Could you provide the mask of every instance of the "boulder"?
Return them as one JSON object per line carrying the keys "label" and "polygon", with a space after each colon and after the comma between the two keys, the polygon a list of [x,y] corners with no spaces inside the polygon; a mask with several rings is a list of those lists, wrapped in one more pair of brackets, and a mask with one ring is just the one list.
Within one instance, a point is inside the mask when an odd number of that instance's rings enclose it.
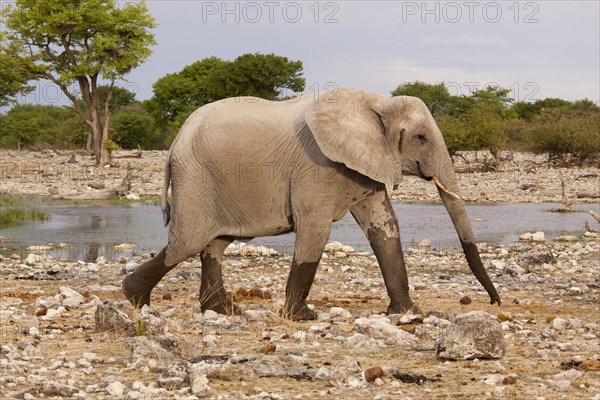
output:
{"label": "boulder", "polygon": [[505,353],[505,344],[501,325],[496,317],[488,313],[480,311],[473,311],[458,316],[454,319],[443,334],[436,342],[435,347],[437,356],[442,359],[457,360],[488,359],[498,359],[503,357]]}

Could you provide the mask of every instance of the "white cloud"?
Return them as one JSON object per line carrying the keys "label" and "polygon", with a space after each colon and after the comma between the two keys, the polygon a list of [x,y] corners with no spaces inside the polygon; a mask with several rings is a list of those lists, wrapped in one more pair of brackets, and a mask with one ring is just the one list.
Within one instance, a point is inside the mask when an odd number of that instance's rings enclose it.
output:
{"label": "white cloud", "polygon": [[476,36],[465,34],[459,34],[451,36],[445,37],[438,35],[430,35],[421,39],[421,44],[429,46],[437,46],[460,47],[462,48],[467,47],[471,48],[484,47],[488,48],[493,47],[509,47],[509,44],[503,39],[499,37],[492,37]]}

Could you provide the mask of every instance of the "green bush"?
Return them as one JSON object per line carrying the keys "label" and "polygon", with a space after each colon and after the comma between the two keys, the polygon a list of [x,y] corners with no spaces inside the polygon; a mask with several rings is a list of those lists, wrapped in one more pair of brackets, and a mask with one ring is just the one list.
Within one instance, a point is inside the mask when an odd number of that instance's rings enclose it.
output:
{"label": "green bush", "polygon": [[14,106],[6,115],[0,115],[0,148],[18,148],[32,146],[44,142],[60,148],[75,148],[84,145],[87,134],[88,128],[73,111],[62,107],[43,105],[22,104]]}
{"label": "green bush", "polygon": [[548,153],[550,160],[572,161],[578,164],[582,164],[591,157],[600,155],[600,110],[584,112],[552,110],[552,111],[542,113],[534,119],[526,130],[526,138],[530,150],[539,153]]}
{"label": "green bush", "polygon": [[140,147],[144,149],[154,149],[162,147],[156,131],[154,122],[152,117],[146,114],[144,110],[139,105],[127,107],[113,115],[111,122],[111,133],[110,137],[122,148],[129,149],[134,149]]}

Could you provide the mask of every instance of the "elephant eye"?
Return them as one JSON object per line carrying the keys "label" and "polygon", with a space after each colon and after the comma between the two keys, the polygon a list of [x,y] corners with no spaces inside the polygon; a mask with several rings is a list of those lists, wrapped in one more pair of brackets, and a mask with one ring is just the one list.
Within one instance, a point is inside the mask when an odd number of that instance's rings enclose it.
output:
{"label": "elephant eye", "polygon": [[427,139],[425,135],[421,134],[417,134],[415,137],[417,141],[418,141],[422,144],[425,144],[427,141]]}

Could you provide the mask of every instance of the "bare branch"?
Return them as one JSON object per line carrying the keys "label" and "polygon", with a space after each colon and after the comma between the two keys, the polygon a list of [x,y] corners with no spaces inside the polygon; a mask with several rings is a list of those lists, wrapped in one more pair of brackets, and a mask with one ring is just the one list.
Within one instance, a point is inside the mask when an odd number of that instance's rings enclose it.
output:
{"label": "bare branch", "polygon": [[63,34],[62,36],[61,34],[61,42],[70,61],[71,65],[75,66],[78,64],[77,63],[73,54],[70,48],[70,38],[67,42],[67,35],[70,37],[70,34]]}
{"label": "bare branch", "polygon": [[589,210],[590,215],[592,215],[592,216],[596,221],[600,222],[600,215],[596,213],[592,210]]}

